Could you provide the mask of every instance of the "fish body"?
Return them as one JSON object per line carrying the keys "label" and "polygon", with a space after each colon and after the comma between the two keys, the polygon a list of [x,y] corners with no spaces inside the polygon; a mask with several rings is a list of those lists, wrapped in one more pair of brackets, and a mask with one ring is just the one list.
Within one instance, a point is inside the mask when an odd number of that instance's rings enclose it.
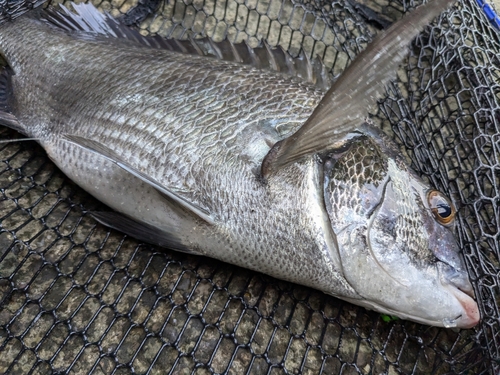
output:
{"label": "fish body", "polygon": [[118,213],[94,213],[98,220],[142,240],[182,251],[211,257],[321,290],[327,293],[378,311],[432,325],[471,327],[478,322],[477,306],[470,296],[472,290],[452,232],[437,221],[430,211],[448,209],[446,197],[434,208],[428,197],[430,190],[402,161],[387,138],[367,125],[359,126],[363,133],[351,132],[327,152],[309,154],[262,175],[262,162],[281,141],[291,139],[321,104],[325,93],[312,85],[278,73],[223,60],[176,53],[163,49],[153,49],[125,38],[111,38],[93,33],[63,30],[31,15],[0,26],[0,51],[7,64],[2,77],[8,86],[3,122],[30,137],[37,139],[60,169],[84,189],[114,209]]}
{"label": "fish body", "polygon": [[[57,165],[78,184],[113,208],[134,218],[162,228],[164,212],[170,212],[168,200],[154,189],[136,178],[126,190],[122,188],[130,176],[126,171],[96,154],[74,144],[62,136],[69,134],[100,142],[121,155],[128,155],[124,160],[186,200],[210,213],[214,226],[185,212],[184,220],[193,229],[179,240],[193,251],[289,279],[288,271],[272,272],[276,264],[284,263],[283,254],[264,250],[275,247],[294,248],[296,243],[315,248],[313,235],[291,230],[287,215],[293,215],[304,223],[311,221],[313,215],[306,197],[311,194],[309,184],[315,168],[311,160],[292,167],[295,171],[276,176],[266,185],[261,183],[256,174],[263,158],[275,142],[297,128],[306,120],[324,93],[307,84],[297,83],[267,71],[255,71],[243,65],[179,54],[161,50],[147,50],[139,45],[114,46],[102,41],[79,40],[51,28],[32,18],[25,18],[10,25],[15,34],[19,33],[33,44],[13,45],[14,54],[24,61],[33,60],[39,64],[19,67],[22,73],[12,76],[13,90],[19,94],[14,96],[13,111],[32,137],[37,138]],[[327,280],[327,271],[315,266],[305,273],[315,281]],[[310,255],[302,249],[289,260],[307,264]],[[287,188],[298,183],[306,185],[303,193],[298,195]],[[143,190],[150,191],[145,199],[134,204]],[[12,69],[17,70],[19,66],[12,62]],[[82,55],[82,60],[70,56]],[[36,48],[42,42],[44,49]],[[9,34],[5,39],[14,40]]]}

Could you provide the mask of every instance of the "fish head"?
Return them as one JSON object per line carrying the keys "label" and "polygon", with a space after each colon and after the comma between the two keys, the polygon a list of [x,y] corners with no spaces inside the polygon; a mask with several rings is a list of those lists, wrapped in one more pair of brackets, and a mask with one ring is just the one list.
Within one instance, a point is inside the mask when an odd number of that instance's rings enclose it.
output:
{"label": "fish head", "polygon": [[374,310],[429,325],[450,327],[471,328],[479,322],[478,307],[473,298],[473,292],[454,232],[455,209],[449,199],[442,193],[432,189],[409,168],[400,156],[387,151],[381,142],[374,141],[371,137],[361,136],[350,140],[348,146],[336,153],[330,154],[324,163],[324,200],[338,248],[344,276],[347,281],[363,299],[352,302]]}

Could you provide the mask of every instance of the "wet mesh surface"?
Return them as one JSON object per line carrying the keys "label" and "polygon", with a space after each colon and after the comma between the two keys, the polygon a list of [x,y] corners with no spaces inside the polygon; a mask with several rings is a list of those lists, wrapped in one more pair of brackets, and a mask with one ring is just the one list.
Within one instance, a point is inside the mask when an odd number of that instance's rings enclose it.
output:
{"label": "wet mesh surface", "polygon": [[[100,225],[84,212],[101,209],[101,204],[85,193],[58,171],[36,143],[22,142],[0,145],[0,373],[143,374],[212,374],[496,374],[499,370],[500,183],[500,47],[498,34],[473,1],[464,1],[415,40],[407,62],[372,118],[395,138],[413,166],[435,186],[451,196],[459,210],[459,236],[481,310],[482,322],[476,329],[457,332],[400,321],[384,322],[379,315],[309,289],[209,259],[189,256],[143,244]],[[262,37],[272,45],[279,45],[296,56],[302,48],[306,54],[319,54],[337,77],[352,57],[367,45],[380,23],[360,15],[368,12],[353,3],[312,1],[171,1],[130,1],[94,2],[130,24],[138,23],[143,31],[184,39],[189,33],[257,44]],[[415,3],[365,2],[385,20],[396,20]],[[0,127],[1,139],[19,137],[16,133]]]}

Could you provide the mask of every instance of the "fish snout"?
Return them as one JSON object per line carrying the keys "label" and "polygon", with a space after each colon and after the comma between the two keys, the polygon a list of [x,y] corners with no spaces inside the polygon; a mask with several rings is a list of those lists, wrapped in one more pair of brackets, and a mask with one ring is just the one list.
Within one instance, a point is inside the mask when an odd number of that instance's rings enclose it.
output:
{"label": "fish snout", "polygon": [[474,293],[472,285],[469,280],[468,273],[464,269],[458,270],[453,267],[449,265],[445,264],[445,269],[443,273],[444,278],[446,283],[456,287],[457,288],[471,297],[474,298]]}
{"label": "fish snout", "polygon": [[465,269],[457,269],[443,262],[439,262],[438,266],[440,275],[441,282],[445,288],[447,288],[460,304],[463,311],[461,315],[451,319],[443,321],[443,325],[446,327],[471,328],[478,324],[480,318],[478,306],[474,299],[474,292],[467,273]]}

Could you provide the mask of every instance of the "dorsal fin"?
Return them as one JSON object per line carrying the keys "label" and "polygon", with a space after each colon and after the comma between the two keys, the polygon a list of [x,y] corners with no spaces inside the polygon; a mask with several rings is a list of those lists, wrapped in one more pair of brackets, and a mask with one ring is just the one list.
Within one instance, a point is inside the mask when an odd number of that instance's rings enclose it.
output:
{"label": "dorsal fin", "polygon": [[304,125],[289,137],[275,144],[264,160],[262,166],[262,176],[265,180],[269,175],[278,169],[305,156],[326,151],[343,140],[345,136],[357,130],[367,116],[370,108],[375,105],[385,92],[385,87],[391,79],[395,78],[397,69],[407,54],[406,46],[417,36],[419,32],[437,16],[451,5],[456,0],[433,0],[421,6],[386,30],[381,32],[365,50],[360,54],[333,85],[321,101]]}
{"label": "dorsal fin", "polygon": [[115,38],[131,40],[146,47],[164,49],[181,53],[213,57],[222,60],[240,63],[258,68],[280,72],[293,77],[299,77],[304,81],[312,84],[325,91],[331,86],[330,76],[322,61],[318,58],[311,59],[301,51],[300,57],[294,58],[280,47],[273,48],[264,42],[260,47],[252,48],[245,43],[234,44],[227,40],[220,42],[215,42],[209,38],[192,39],[184,40],[168,39],[158,36],[143,36],[136,30],[122,24],[108,14],[101,13],[90,3],[83,3],[79,4],[71,3],[75,13],[60,4],[58,9],[50,8],[44,12],[43,19],[51,24],[69,32],[74,31]]}
{"label": "dorsal fin", "polygon": [[40,6],[47,1],[45,0],[25,0],[23,1],[0,1],[0,24],[1,24],[7,21],[11,21],[29,11]]}

